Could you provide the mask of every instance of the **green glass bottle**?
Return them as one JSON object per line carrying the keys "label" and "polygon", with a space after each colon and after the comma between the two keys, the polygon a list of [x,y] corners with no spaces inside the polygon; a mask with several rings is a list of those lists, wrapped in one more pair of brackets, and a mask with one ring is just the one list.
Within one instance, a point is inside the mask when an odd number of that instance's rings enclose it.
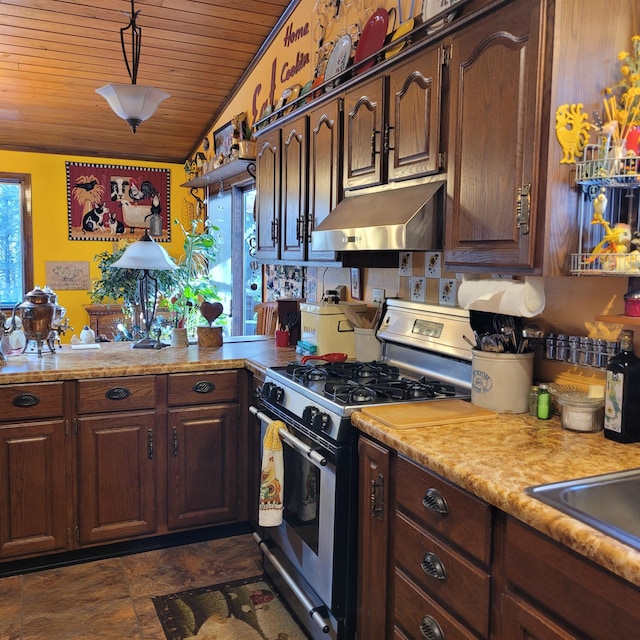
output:
{"label": "green glass bottle", "polygon": [[610,359],[607,365],[605,400],[604,434],[605,438],[624,443],[640,441],[640,359],[635,354],[633,348],[634,331],[622,330],[619,339],[620,345],[618,353]]}

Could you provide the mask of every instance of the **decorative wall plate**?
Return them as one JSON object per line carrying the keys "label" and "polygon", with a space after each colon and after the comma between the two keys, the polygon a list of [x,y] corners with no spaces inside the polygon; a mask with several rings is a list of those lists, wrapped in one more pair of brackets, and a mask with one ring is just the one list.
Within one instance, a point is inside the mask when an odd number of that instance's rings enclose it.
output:
{"label": "decorative wall plate", "polygon": [[451,11],[452,7],[460,0],[423,0],[422,13],[422,19],[423,23],[428,21],[441,14],[445,14],[442,20],[436,21],[427,28],[427,33],[431,34],[442,28],[455,17],[457,11]]}
{"label": "decorative wall plate", "polygon": [[352,43],[351,37],[347,34],[346,34],[337,39],[335,44],[328,60],[325,71],[325,80],[328,80],[342,73],[347,67],[351,57]]}
{"label": "decorative wall plate", "polygon": [[[358,65],[362,61],[368,58],[381,49],[387,34],[389,15],[385,9],[379,9],[371,15],[364,27],[354,57],[354,64]],[[376,59],[372,58],[360,66],[356,69],[356,74],[360,74],[372,67]]]}
{"label": "decorative wall plate", "polygon": [[400,25],[393,34],[390,42],[394,42],[400,40],[397,45],[391,47],[385,51],[385,58],[388,59],[394,56],[402,50],[407,43],[406,40],[401,40],[408,33],[414,28],[414,19],[410,18],[401,24]]}

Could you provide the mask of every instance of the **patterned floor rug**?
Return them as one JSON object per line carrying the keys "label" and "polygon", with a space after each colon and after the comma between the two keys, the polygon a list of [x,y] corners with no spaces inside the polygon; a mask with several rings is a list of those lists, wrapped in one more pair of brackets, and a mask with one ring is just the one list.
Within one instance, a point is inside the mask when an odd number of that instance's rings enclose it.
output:
{"label": "patterned floor rug", "polygon": [[264,575],[238,581],[194,589],[152,599],[167,640],[303,640],[308,638]]}

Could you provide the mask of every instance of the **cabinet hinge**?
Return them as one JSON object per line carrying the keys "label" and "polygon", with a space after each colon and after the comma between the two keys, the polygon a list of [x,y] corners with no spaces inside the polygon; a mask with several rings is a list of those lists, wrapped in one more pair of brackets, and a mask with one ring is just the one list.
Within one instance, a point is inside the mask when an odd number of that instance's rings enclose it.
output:
{"label": "cabinet hinge", "polygon": [[77,418],[74,418],[73,421],[73,430],[75,434],[78,434],[78,422]]}
{"label": "cabinet hinge", "polygon": [[447,157],[446,152],[439,152],[438,157],[439,169],[445,169],[446,167],[446,161]]}
{"label": "cabinet hinge", "polygon": [[69,435],[69,420],[66,418],[65,417],[64,424],[64,435],[67,436]]}
{"label": "cabinet hinge", "polygon": [[451,61],[452,47],[452,45],[446,45],[442,47],[442,65],[445,66],[449,66]]}
{"label": "cabinet hinge", "polygon": [[344,112],[344,100],[343,98],[339,98],[338,101],[338,109],[341,114]]}
{"label": "cabinet hinge", "polygon": [[80,541],[80,535],[79,528],[77,525],[75,528],[75,534],[76,542],[79,543]]}
{"label": "cabinet hinge", "polygon": [[68,528],[66,530],[66,541],[67,547],[71,542],[71,530],[72,529]]}

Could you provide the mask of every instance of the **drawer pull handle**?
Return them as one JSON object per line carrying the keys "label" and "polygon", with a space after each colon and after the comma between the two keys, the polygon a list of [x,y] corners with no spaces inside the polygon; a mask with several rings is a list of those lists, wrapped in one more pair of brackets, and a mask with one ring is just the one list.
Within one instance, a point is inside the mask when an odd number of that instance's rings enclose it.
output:
{"label": "drawer pull handle", "polygon": [[126,388],[122,387],[114,387],[105,392],[105,397],[110,400],[121,400],[125,399],[131,395],[131,391]]}
{"label": "drawer pull handle", "polygon": [[421,563],[421,567],[425,574],[435,579],[443,581],[447,579],[447,576],[445,568],[443,564],[436,554],[427,551]]}
{"label": "drawer pull handle", "polygon": [[199,381],[192,387],[192,391],[196,393],[202,394],[206,394],[211,392],[215,390],[215,384],[212,382],[204,380],[206,381]]}
{"label": "drawer pull handle", "polygon": [[445,640],[445,637],[441,627],[435,619],[429,615],[425,615],[420,624],[420,631],[423,637],[429,640]]}
{"label": "drawer pull handle", "polygon": [[12,399],[12,404],[15,406],[21,408],[29,408],[35,406],[39,404],[40,400],[37,396],[33,394],[25,393],[26,394],[21,394]]}
{"label": "drawer pull handle", "polygon": [[424,507],[430,510],[444,515],[448,514],[448,505],[443,495],[437,490],[433,488],[429,488],[426,492],[422,500],[422,503]]}

